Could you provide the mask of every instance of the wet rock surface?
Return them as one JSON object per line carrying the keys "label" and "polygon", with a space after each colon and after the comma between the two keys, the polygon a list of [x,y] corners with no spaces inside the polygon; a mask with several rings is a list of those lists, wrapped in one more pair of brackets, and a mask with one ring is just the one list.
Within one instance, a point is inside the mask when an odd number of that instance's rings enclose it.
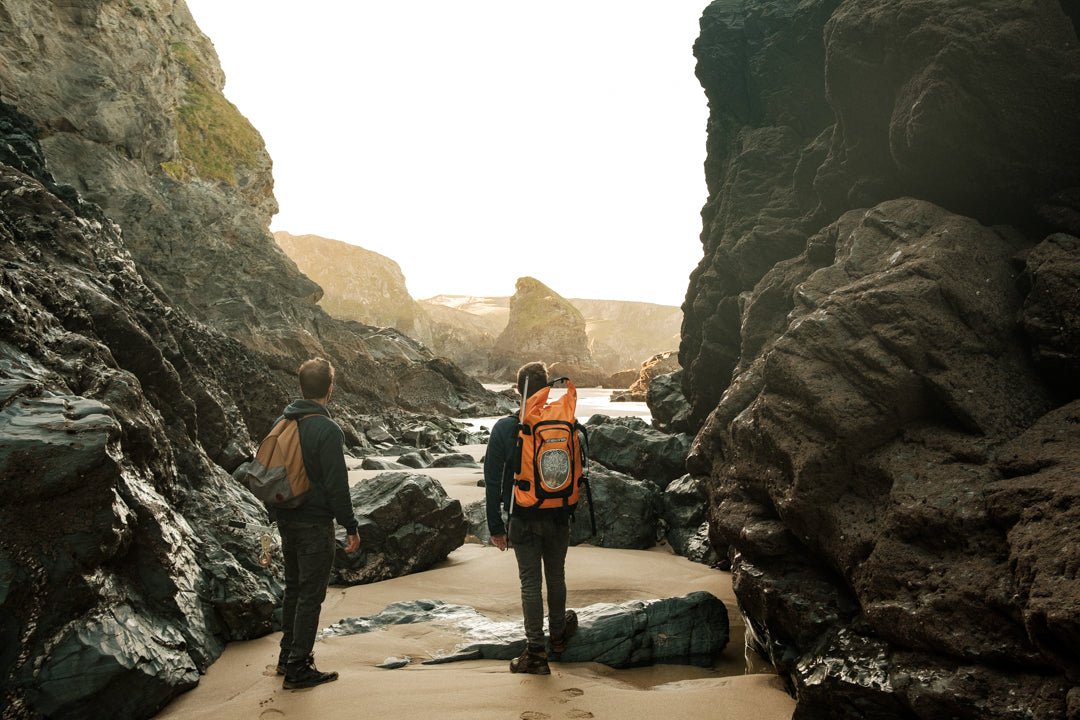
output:
{"label": "wet rock surface", "polygon": [[[687,664],[709,666],[728,644],[729,632],[726,608],[720,600],[706,592],[696,592],[682,597],[611,604],[601,603],[576,609],[580,626],[560,657],[560,662],[596,662],[618,668],[658,664]],[[427,623],[461,632],[464,641],[450,654],[429,660],[425,665],[475,659],[513,659],[525,649],[521,620],[508,622],[492,621],[470,607],[449,604],[434,600],[396,602],[372,617],[343,619],[323,631],[323,635],[344,636],[376,630],[390,625]]]}
{"label": "wet rock surface", "polygon": [[[336,557],[331,579],[332,584],[351,585],[374,582],[424,570],[446,558],[448,554],[463,544],[469,527],[459,501],[448,497],[440,484],[429,476],[405,472],[389,472],[359,482],[351,488],[351,495],[362,544],[359,553],[349,556],[340,547]],[[344,531],[339,528],[339,538],[344,545]]]}
{"label": "wet rock surface", "polygon": [[712,566],[721,559],[711,546],[707,515],[707,497],[700,485],[702,481],[689,475],[685,475],[669,484],[661,496],[664,537],[674,552],[691,560]]}
{"label": "wet rock surface", "polygon": [[652,428],[640,418],[630,416],[614,418],[595,414],[585,424],[588,433],[589,457],[593,462],[640,479],[648,480],[662,490],[673,480],[686,472],[685,463],[691,439],[687,434],[672,435]]}
{"label": "wet rock surface", "polygon": [[1079,169],[1080,50],[1073,23],[1058,3],[821,1],[794,4],[713,2],[706,11],[695,51],[710,106],[703,258],[688,289],[680,357],[690,427],[697,431],[686,468],[705,482],[713,547],[733,547],[733,580],[754,643],[791,682],[799,718],[1067,718],[1075,716],[1080,591],[1071,568],[1080,538],[1075,516],[1074,468],[1076,255],[1075,200]]}
{"label": "wet rock surface", "polygon": [[29,118],[0,102],[0,367],[0,476],[4,477],[5,501],[0,509],[0,656],[4,714],[11,717],[104,717],[149,715],[195,683],[228,641],[269,633],[281,590],[280,576],[260,566],[258,535],[234,532],[222,523],[222,512],[242,523],[264,523],[265,515],[247,491],[234,483],[223,467],[237,465],[250,442],[239,405],[228,390],[252,360],[241,346],[164,302],[158,288],[143,277],[125,249],[119,229],[101,211],[49,176]]}
{"label": "wet rock surface", "polygon": [[595,465],[590,466],[589,476],[593,508],[596,524],[596,533],[592,532],[590,517],[590,503],[588,495],[583,491],[573,518],[570,539],[572,545],[584,543],[600,547],[636,549],[646,549],[655,545],[660,507],[660,492],[655,484]]}

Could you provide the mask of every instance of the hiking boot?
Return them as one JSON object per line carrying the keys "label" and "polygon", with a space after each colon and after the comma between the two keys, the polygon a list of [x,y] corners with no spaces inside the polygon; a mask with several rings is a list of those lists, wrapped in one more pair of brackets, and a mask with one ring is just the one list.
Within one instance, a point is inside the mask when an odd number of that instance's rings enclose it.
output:
{"label": "hiking boot", "polygon": [[285,675],[287,666],[289,654],[287,650],[280,651],[276,667],[276,674],[280,676]]}
{"label": "hiking boot", "polygon": [[550,641],[552,653],[560,655],[565,651],[568,641],[576,632],[578,628],[578,619],[575,610],[569,609],[565,611],[564,620],[564,629],[562,634],[558,636],[552,635]]}
{"label": "hiking boot", "polygon": [[283,685],[283,689],[298,689],[311,687],[338,679],[338,672],[320,672],[314,665],[313,656],[309,655],[302,663],[290,663],[285,669]]}
{"label": "hiking boot", "polygon": [[542,650],[536,650],[527,648],[521,655],[510,662],[510,669],[512,673],[523,673],[543,675],[550,675],[550,670],[547,660],[547,653]]}

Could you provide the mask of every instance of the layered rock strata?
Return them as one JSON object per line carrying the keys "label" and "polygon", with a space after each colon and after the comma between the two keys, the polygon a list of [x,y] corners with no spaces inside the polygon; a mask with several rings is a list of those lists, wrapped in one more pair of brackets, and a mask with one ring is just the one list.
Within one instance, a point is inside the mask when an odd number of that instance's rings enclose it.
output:
{"label": "layered rock strata", "polygon": [[1080,184],[1080,45],[1068,6],[1055,2],[818,0],[782,6],[772,2],[721,0],[706,8],[695,52],[710,106],[703,258],[688,289],[680,357],[691,427],[699,429],[687,466],[709,494],[713,547],[733,547],[734,586],[752,638],[790,683],[798,701],[796,718],[1076,718],[1080,704],[1080,657],[1072,640],[1080,623],[1080,536],[1074,510],[1077,472],[1077,260],[1076,189]]}

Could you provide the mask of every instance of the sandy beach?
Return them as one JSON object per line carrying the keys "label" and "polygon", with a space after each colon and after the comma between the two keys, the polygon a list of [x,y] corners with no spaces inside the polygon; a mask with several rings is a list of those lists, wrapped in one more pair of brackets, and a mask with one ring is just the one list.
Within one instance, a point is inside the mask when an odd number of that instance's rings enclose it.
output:
{"label": "sandy beach", "polygon": [[[301,691],[284,691],[274,669],[278,651],[279,632],[253,641],[231,643],[195,689],[174,700],[157,718],[238,718],[242,719],[311,718],[351,720],[357,717],[407,718],[426,717],[482,720],[566,718],[662,718],[788,720],[795,706],[773,674],[744,674],[743,625],[736,608],[729,574],[678,557],[662,546],[647,551],[617,550],[580,546],[570,548],[567,560],[568,606],[580,607],[594,603],[668,597],[705,589],[720,598],[729,609],[732,640],[714,668],[665,665],[619,671],[597,663],[553,663],[551,676],[511,675],[505,661],[469,661],[427,666],[420,662],[452,651],[460,637],[430,624],[401,625],[365,634],[319,639],[314,650],[319,669],[339,671],[339,681]],[[431,570],[382,582],[346,588],[330,587],[320,618],[324,628],[343,618],[373,615],[395,601],[429,598],[468,605],[497,620],[520,619],[520,599],[514,554],[468,542]],[[475,467],[419,470],[440,480],[449,494],[466,504],[484,495],[476,484],[481,472]],[[402,669],[386,670],[374,667],[390,657],[410,656],[412,663]],[[361,482],[378,471],[350,472],[351,482]],[[465,446],[462,450],[480,458],[484,446]]]}

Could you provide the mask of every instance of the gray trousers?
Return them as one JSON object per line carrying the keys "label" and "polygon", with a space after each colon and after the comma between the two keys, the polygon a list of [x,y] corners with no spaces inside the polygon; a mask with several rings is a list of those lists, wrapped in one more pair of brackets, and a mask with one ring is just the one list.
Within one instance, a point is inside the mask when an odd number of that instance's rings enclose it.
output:
{"label": "gray trousers", "polygon": [[284,563],[285,588],[283,603],[283,635],[280,645],[283,656],[292,664],[301,664],[311,654],[317,633],[321,606],[325,598],[336,546],[332,520],[325,523],[279,523]]}
{"label": "gray trousers", "polygon": [[565,519],[558,521],[551,519],[525,519],[514,517],[510,520],[508,536],[515,552],[519,573],[526,639],[530,648],[538,650],[546,647],[543,625],[544,610],[541,589],[542,579],[546,581],[550,632],[555,636],[559,636],[564,632],[566,601],[565,562],[569,541],[569,526]]}

